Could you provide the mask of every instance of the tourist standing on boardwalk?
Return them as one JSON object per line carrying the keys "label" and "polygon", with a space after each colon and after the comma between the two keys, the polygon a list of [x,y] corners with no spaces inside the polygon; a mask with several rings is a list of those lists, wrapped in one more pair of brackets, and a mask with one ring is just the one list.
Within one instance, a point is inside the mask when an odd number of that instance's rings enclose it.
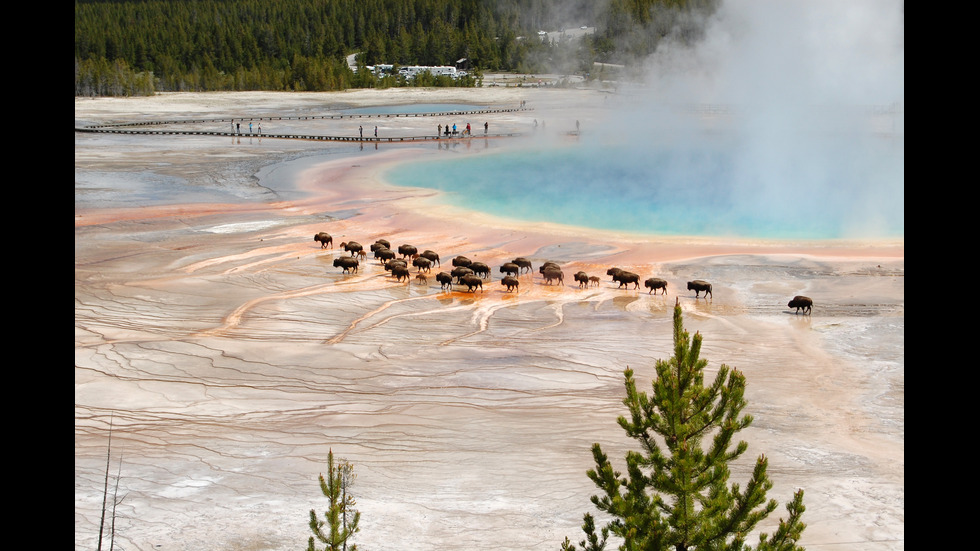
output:
{"label": "tourist standing on boardwalk", "polygon": [[440,123],[437,127],[437,137],[441,135],[442,133],[442,126]]}
{"label": "tourist standing on boardwalk", "polygon": [[466,133],[468,136],[471,135],[471,127],[470,123],[467,123],[466,128]]}
{"label": "tourist standing on boardwalk", "polygon": [[240,134],[240,123],[236,123],[235,125],[236,129],[236,134]]}
{"label": "tourist standing on boardwalk", "polygon": [[261,123],[260,121],[257,128],[259,136],[260,135],[262,134],[262,130]]}
{"label": "tourist standing on boardwalk", "polygon": [[379,127],[375,126],[374,131],[374,137],[377,138],[378,134],[378,128]]}
{"label": "tourist standing on boardwalk", "polygon": [[249,122],[249,133],[252,134],[253,132],[253,127],[252,122]]}
{"label": "tourist standing on boardwalk", "polygon": [[359,134],[361,139],[363,139],[363,125],[359,126]]}
{"label": "tourist standing on boardwalk", "polygon": [[485,122],[484,126],[485,136],[488,132],[488,122]]}

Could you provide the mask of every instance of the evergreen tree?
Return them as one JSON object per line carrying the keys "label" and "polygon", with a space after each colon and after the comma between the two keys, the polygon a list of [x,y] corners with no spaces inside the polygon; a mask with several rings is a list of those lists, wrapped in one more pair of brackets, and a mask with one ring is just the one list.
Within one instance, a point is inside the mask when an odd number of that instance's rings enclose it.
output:
{"label": "evergreen tree", "polygon": [[[713,382],[706,388],[703,373],[708,361],[699,358],[702,336],[697,332],[692,339],[684,329],[680,305],[675,303],[673,325],[674,357],[656,362],[657,377],[652,384],[653,396],[637,391],[632,369],[625,369],[626,397],[623,401],[629,410],[629,417],[621,416],[617,421],[642,450],[626,452],[627,477],[615,470],[597,442],[592,449],[596,467],[586,473],[603,493],[590,498],[598,510],[612,517],[607,529],[624,541],[619,549],[630,551],[674,550],[679,551],[749,551],[754,549],[744,543],[750,531],[777,507],[777,501],[765,498],[772,484],[767,475],[767,458],[760,456],[744,489],[736,483],[729,486],[729,465],[748,449],[744,440],[733,445],[734,435],[751,424],[753,416],[740,414],[745,406],[745,375],[722,364]],[[804,548],[795,545],[802,533],[803,491],[799,490],[786,508],[789,514],[772,535],[760,534],[757,551],[796,551]],[[593,517],[586,513],[583,528],[587,538],[579,544],[587,551],[603,550],[607,532],[604,526],[601,539],[596,536]],[[577,548],[566,538],[561,549],[571,551]]]}
{"label": "evergreen tree", "polygon": [[315,545],[315,539],[326,545],[321,551],[357,551],[356,545],[348,546],[348,541],[359,529],[360,512],[353,509],[356,504],[354,497],[347,492],[354,480],[353,467],[349,462],[343,460],[335,467],[331,448],[328,454],[328,474],[326,478],[320,473],[319,480],[321,491],[329,499],[329,506],[324,515],[324,520],[319,520],[315,510],[311,510],[309,525],[314,535],[309,538],[307,551],[319,551]]}

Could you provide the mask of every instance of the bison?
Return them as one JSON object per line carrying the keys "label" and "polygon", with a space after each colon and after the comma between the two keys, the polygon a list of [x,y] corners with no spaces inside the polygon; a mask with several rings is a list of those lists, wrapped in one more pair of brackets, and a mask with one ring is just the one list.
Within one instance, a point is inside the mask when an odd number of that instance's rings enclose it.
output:
{"label": "bison", "polygon": [[601,279],[597,276],[590,276],[589,279],[590,286],[593,286],[598,287],[600,284]]}
{"label": "bison", "polygon": [[379,260],[382,264],[388,261],[396,258],[396,253],[390,249],[386,248],[380,248],[375,251],[375,258]]}
{"label": "bison", "polygon": [[501,281],[502,285],[506,286],[508,292],[517,290],[519,286],[519,280],[515,277],[509,275],[502,278]]}
{"label": "bison", "polygon": [[353,241],[348,242],[344,242],[339,245],[339,247],[350,253],[352,257],[358,254],[363,249],[362,245]]}
{"label": "bison", "polygon": [[511,262],[502,264],[499,269],[501,273],[509,275],[518,275],[520,272],[520,267],[515,263]]}
{"label": "bison", "polygon": [[444,272],[440,272],[436,275],[436,279],[440,284],[444,290],[447,286],[452,290],[452,284],[453,276],[448,273]]}
{"label": "bison", "polygon": [[433,251],[429,250],[424,250],[419,256],[426,258],[433,262],[438,266],[441,266],[440,258],[438,254]]}
{"label": "bison", "polygon": [[564,275],[562,271],[557,268],[550,267],[541,273],[545,279],[547,284],[552,284],[552,281],[557,280],[559,284],[562,284]]}
{"label": "bison", "polygon": [[512,260],[512,264],[513,263],[520,267],[522,274],[526,270],[527,272],[531,272],[533,268],[532,267],[532,262],[524,257],[518,257]]}
{"label": "bison", "polygon": [[413,266],[417,267],[419,272],[424,271],[429,272],[432,265],[432,261],[424,257],[419,256],[413,259]]}
{"label": "bison", "polygon": [[417,248],[414,246],[406,244],[398,246],[398,253],[402,255],[402,258],[410,257],[411,256],[417,254]]}
{"label": "bison", "polygon": [[460,278],[460,283],[468,286],[468,290],[471,292],[475,292],[475,288],[479,287],[482,291],[482,285],[483,281],[480,277],[473,274],[468,274]]}
{"label": "bison", "polygon": [[490,267],[486,264],[482,262],[472,262],[468,267],[473,270],[474,274],[486,278],[490,277],[491,271]]}
{"label": "bison", "polygon": [[796,312],[798,315],[802,308],[804,314],[809,314],[812,309],[813,302],[811,298],[805,296],[797,295],[788,303],[788,307],[792,308],[796,308]]}
{"label": "bison", "polygon": [[452,265],[455,267],[468,267],[473,262],[465,256],[456,256],[452,261]]}
{"label": "bison", "polygon": [[410,282],[411,275],[409,269],[405,266],[400,265],[396,265],[391,267],[391,275],[400,281],[404,278],[408,282]]}
{"label": "bison", "polygon": [[706,281],[700,280],[695,280],[687,283],[687,290],[696,290],[696,298],[700,297],[699,296],[700,292],[705,292],[706,299],[710,294],[713,299],[712,285]]}
{"label": "bison", "polygon": [[619,289],[626,285],[627,289],[630,283],[634,284],[634,288],[638,290],[639,284],[639,275],[628,271],[621,270],[614,275],[613,276],[613,281],[619,282]]}
{"label": "bison", "polygon": [[651,277],[645,281],[645,287],[650,289],[650,294],[656,290],[661,289],[663,290],[662,294],[666,295],[667,289],[667,281],[662,279],[658,278]]}
{"label": "bison", "polygon": [[321,242],[321,249],[326,248],[328,243],[329,243],[332,248],[333,244],[333,239],[331,235],[325,232],[318,232],[314,237],[314,242]]}
{"label": "bison", "polygon": [[619,273],[623,271],[623,270],[617,267],[613,267],[613,268],[608,269],[606,273],[608,275],[613,277],[613,281],[615,281],[615,275]]}
{"label": "bison", "polygon": [[589,276],[583,271],[579,271],[573,275],[574,280],[578,282],[580,288],[589,287]]}
{"label": "bison", "polygon": [[357,259],[352,257],[341,257],[334,259],[333,263],[334,267],[341,267],[345,273],[356,273],[358,268],[359,263]]}

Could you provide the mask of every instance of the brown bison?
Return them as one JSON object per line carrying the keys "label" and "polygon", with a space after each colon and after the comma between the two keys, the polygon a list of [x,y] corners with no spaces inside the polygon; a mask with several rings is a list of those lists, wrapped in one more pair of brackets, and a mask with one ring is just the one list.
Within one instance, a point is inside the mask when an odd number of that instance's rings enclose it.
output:
{"label": "brown bison", "polygon": [[589,276],[583,271],[579,271],[573,275],[573,279],[579,283],[579,288],[584,288],[589,286]]}
{"label": "brown bison", "polygon": [[798,315],[802,308],[804,314],[810,314],[812,308],[813,302],[811,298],[805,296],[797,295],[788,303],[788,307],[792,308],[796,308],[796,312]]}
{"label": "brown bison", "polygon": [[396,265],[391,267],[391,275],[396,278],[400,282],[404,278],[406,282],[410,282],[411,278],[410,270],[406,266]]}
{"label": "brown bison", "polygon": [[413,259],[413,266],[417,267],[419,272],[425,271],[428,272],[430,271],[432,265],[432,261],[424,257],[419,256]]}
{"label": "brown bison", "polygon": [[509,275],[502,278],[501,281],[502,285],[506,286],[508,292],[517,290],[519,286],[519,280],[515,277]]}
{"label": "brown bison", "polygon": [[468,267],[473,262],[465,256],[456,256],[452,261],[452,265],[455,267]]}
{"label": "brown bison", "polygon": [[499,269],[501,273],[509,275],[518,275],[520,272],[520,267],[515,263],[511,262],[502,264]]}
{"label": "brown bison", "polygon": [[666,295],[667,289],[667,281],[659,278],[655,278],[651,277],[645,281],[645,287],[650,289],[650,295],[655,290],[659,289],[663,290],[662,294]]}
{"label": "brown bison", "polygon": [[613,275],[613,281],[619,282],[619,289],[626,285],[627,289],[630,283],[634,284],[635,289],[639,289],[639,275],[628,271],[621,270]]}
{"label": "brown bison", "polygon": [[344,273],[357,273],[359,263],[357,259],[352,257],[340,257],[335,259],[333,263],[334,267],[341,267]]}
{"label": "brown bison", "polygon": [[601,279],[597,276],[590,276],[589,279],[590,286],[592,286],[599,287]]}
{"label": "brown bison", "polygon": [[468,274],[460,278],[460,283],[467,286],[470,292],[475,292],[475,288],[479,287],[483,291],[482,285],[483,281],[480,277],[473,274]]}
{"label": "brown bison", "polygon": [[362,245],[353,241],[348,242],[343,242],[338,246],[348,252],[350,252],[352,257],[358,254],[363,249]]}
{"label": "brown bison", "polygon": [[557,268],[549,267],[542,272],[542,274],[545,279],[547,284],[551,285],[554,280],[557,280],[559,284],[562,284],[564,275],[562,271]]}
{"label": "brown bison", "polygon": [[444,289],[448,286],[451,290],[452,284],[453,276],[448,273],[444,272],[439,272],[436,276],[436,280],[440,283],[442,288]]}
{"label": "brown bison", "polygon": [[468,267],[473,270],[474,274],[483,277],[489,278],[491,273],[490,267],[486,264],[482,262],[472,262]]}
{"label": "brown bison", "polygon": [[333,244],[333,239],[331,235],[325,232],[318,232],[314,237],[314,242],[321,242],[321,249],[326,248],[328,243],[329,243],[332,248]]}
{"label": "brown bison", "polygon": [[404,258],[417,254],[417,248],[414,246],[406,244],[398,246],[398,253],[402,255],[402,258]]}
{"label": "brown bison", "polygon": [[532,267],[532,262],[524,257],[516,257],[512,262],[520,267],[522,274],[526,270],[527,272],[531,272],[533,268]]}
{"label": "brown bison", "polygon": [[426,250],[419,254],[420,256],[428,259],[432,262],[436,264],[437,266],[441,266],[440,258],[438,254],[430,250]]}
{"label": "brown bison", "polygon": [[390,249],[384,247],[374,250],[375,258],[379,260],[382,264],[388,261],[396,258],[396,253]]}
{"label": "brown bison", "polygon": [[608,269],[606,273],[608,275],[613,277],[613,281],[615,281],[615,275],[619,273],[623,271],[623,270],[617,267],[613,267],[613,268]]}
{"label": "brown bison", "polygon": [[687,283],[687,290],[696,290],[696,298],[700,297],[699,296],[700,292],[705,292],[706,299],[710,294],[713,299],[712,285],[706,281],[700,280],[695,280]]}

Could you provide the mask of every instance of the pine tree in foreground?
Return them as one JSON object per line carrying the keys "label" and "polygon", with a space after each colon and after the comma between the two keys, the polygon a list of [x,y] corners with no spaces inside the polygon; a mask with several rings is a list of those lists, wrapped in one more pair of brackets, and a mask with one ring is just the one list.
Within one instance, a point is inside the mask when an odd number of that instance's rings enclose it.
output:
{"label": "pine tree in foreground", "polygon": [[[728,465],[748,449],[744,440],[733,445],[733,436],[753,422],[750,415],[739,416],[745,405],[745,375],[722,364],[712,385],[704,387],[704,370],[708,362],[699,358],[702,336],[697,332],[692,339],[684,329],[679,302],[674,307],[673,333],[674,357],[656,362],[657,377],[652,384],[653,396],[637,391],[632,369],[625,369],[626,405],[631,415],[617,419],[628,435],[639,443],[641,451],[628,451],[625,457],[627,476],[615,470],[597,442],[591,449],[597,467],[586,473],[603,493],[590,498],[597,509],[612,518],[597,536],[594,517],[586,512],[582,529],[587,537],[579,543],[583,551],[603,551],[609,532],[623,540],[620,550],[633,551],[795,551],[805,549],[796,545],[806,525],[802,523],[803,491],[799,489],[786,507],[789,515],[772,535],[762,533],[755,548],[744,543],[750,531],[778,507],[777,501],[765,498],[772,484],[767,475],[768,459],[760,455],[745,489],[735,482],[729,486],[730,471]],[[577,547],[566,538],[560,549],[574,551]]]}
{"label": "pine tree in foreground", "polygon": [[354,481],[353,465],[343,460],[335,468],[332,448],[328,454],[328,474],[326,478],[320,473],[319,480],[321,491],[329,499],[329,506],[324,515],[324,520],[319,520],[315,510],[311,510],[309,525],[314,535],[309,538],[307,551],[319,551],[315,545],[315,540],[326,545],[322,551],[357,551],[356,545],[348,546],[347,542],[359,529],[360,512],[353,509],[356,503],[352,496],[347,491]]}

